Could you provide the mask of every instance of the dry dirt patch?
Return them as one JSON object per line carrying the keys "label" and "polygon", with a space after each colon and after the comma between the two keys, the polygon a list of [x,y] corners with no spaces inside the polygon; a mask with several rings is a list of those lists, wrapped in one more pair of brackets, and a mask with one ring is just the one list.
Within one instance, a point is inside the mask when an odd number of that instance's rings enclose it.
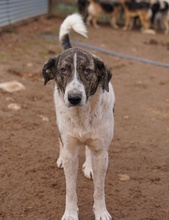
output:
{"label": "dry dirt patch", "polygon": [[[55,163],[58,153],[57,128],[55,124],[55,114],[53,102],[53,81],[44,87],[41,72],[42,65],[49,57],[59,53],[61,49],[57,41],[47,40],[40,36],[44,33],[58,33],[61,19],[47,19],[43,17],[38,20],[16,29],[11,33],[3,33],[0,37],[0,57],[1,61],[0,68],[0,83],[15,80],[23,84],[26,89],[12,93],[0,90],[0,117],[1,121],[0,134],[0,176],[1,180],[0,189],[0,219],[9,220],[46,220],[61,219],[64,210],[65,194],[65,183],[63,171],[56,168]],[[169,69],[110,56],[99,52],[91,51],[102,57],[113,73],[112,81],[116,96],[115,125],[115,136],[109,151],[109,167],[106,180],[106,198],[109,211],[116,220],[169,220],[169,199],[168,195],[169,187],[169,96]],[[106,25],[97,30],[89,27],[89,38],[85,39],[73,33],[72,36],[73,40],[80,41],[122,53],[168,63],[168,49],[169,37],[160,33],[155,36],[144,35],[137,31],[124,32],[120,30],[113,30]],[[86,180],[83,176],[81,169],[79,169],[78,188],[80,216],[80,220],[95,219],[92,210],[92,200],[93,186],[92,181]],[[81,167],[84,160],[83,149],[79,157]],[[8,107],[17,103],[19,109]]]}

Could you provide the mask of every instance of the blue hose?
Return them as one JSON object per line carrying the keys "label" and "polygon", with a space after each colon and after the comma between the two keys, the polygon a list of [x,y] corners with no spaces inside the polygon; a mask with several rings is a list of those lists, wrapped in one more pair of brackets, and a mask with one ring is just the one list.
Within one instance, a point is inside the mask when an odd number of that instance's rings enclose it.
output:
{"label": "blue hose", "polygon": [[101,52],[114,56],[131,60],[133,60],[141,62],[150,64],[155,65],[156,65],[169,68],[169,63],[156,62],[156,61],[151,60],[137,57],[123,54],[115,52],[101,48],[90,45],[87,44],[74,41],[71,41],[71,43],[77,46],[78,46],[90,49]]}
{"label": "blue hose", "polygon": [[[136,61],[145,63],[159,66],[164,67],[165,67],[169,68],[169,63],[164,63],[151,60],[138,57],[128,55],[115,52],[101,48],[87,44],[78,42],[76,41],[71,41],[72,44],[76,46],[79,46],[85,48],[90,49],[101,52],[114,56],[122,58]],[[55,40],[58,40],[58,37],[51,36],[47,35],[43,35],[44,38]]]}

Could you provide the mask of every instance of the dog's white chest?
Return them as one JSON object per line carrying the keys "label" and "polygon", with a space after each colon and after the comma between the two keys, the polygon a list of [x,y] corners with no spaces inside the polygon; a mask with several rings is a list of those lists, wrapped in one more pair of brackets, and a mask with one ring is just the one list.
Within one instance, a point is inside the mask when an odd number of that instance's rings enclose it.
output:
{"label": "dog's white chest", "polygon": [[68,109],[71,111],[61,112],[58,115],[58,126],[68,134],[77,138],[84,142],[86,139],[91,138],[92,135],[93,137],[93,133],[99,125],[99,121],[101,121],[101,114],[99,117],[98,112],[91,113],[90,111],[89,113],[87,109],[79,110],[79,111],[73,107],[71,108],[73,109]]}
{"label": "dog's white chest", "polygon": [[85,106],[81,107],[66,107],[62,97],[58,94],[58,90],[55,88],[54,97],[55,104],[57,119],[57,124],[60,132],[70,136],[78,139],[82,142],[86,142],[89,139],[98,139],[99,137],[106,136],[108,132],[112,134],[114,125],[113,113],[114,99],[114,95],[112,87],[110,85],[110,92],[102,94],[103,93],[98,91],[98,93],[94,95],[101,98],[96,98],[97,101],[91,103],[90,99]]}

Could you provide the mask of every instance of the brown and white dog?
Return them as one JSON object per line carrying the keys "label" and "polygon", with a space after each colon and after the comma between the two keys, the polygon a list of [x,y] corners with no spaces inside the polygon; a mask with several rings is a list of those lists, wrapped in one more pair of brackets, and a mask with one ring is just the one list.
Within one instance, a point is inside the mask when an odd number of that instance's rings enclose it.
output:
{"label": "brown and white dog", "polygon": [[61,220],[78,220],[78,212],[76,186],[78,167],[78,152],[81,147],[86,147],[86,159],[83,168],[84,175],[89,178],[92,176],[94,183],[94,204],[93,208],[96,220],[110,220],[111,216],[107,210],[105,199],[105,191],[104,186],[106,173],[108,165],[108,149],[112,141],[114,130],[114,119],[113,112],[115,101],[114,91],[110,80],[112,75],[107,69],[103,61],[98,57],[88,52],[78,48],[72,48],[69,39],[69,33],[72,28],[81,35],[86,36],[86,29],[80,14],[74,14],[67,17],[61,25],[59,38],[64,51],[57,56],[50,58],[45,64],[42,70],[45,82],[45,84],[50,80],[54,79],[55,81],[54,99],[57,118],[57,124],[60,134],[59,140],[60,144],[60,155],[57,161],[57,167],[64,167],[64,171],[66,180],[66,205],[64,214]]}
{"label": "brown and white dog", "polygon": [[92,22],[92,25],[96,28],[98,28],[97,22],[100,16],[102,15],[106,15],[106,16],[110,17],[110,22],[111,26],[115,29],[119,28],[118,27],[116,23],[117,17],[121,9],[121,4],[117,1],[104,0],[100,1],[94,0],[89,0],[89,4],[87,8],[88,15],[87,18],[86,23],[87,21],[87,25],[90,25],[90,22]]}

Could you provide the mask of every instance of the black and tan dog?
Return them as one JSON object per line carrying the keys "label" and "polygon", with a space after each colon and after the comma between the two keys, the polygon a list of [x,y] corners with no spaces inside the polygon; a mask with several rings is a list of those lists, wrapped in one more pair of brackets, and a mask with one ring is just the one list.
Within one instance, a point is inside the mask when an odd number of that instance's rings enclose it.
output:
{"label": "black and tan dog", "polygon": [[117,1],[103,0],[100,1],[96,0],[89,0],[89,4],[87,8],[88,15],[87,20],[87,25],[89,25],[91,21],[92,23],[95,28],[98,28],[97,22],[99,18],[101,15],[105,15],[109,17],[110,17],[110,23],[113,28],[117,29],[118,27],[116,23],[117,17],[121,9],[121,3]]}
{"label": "black and tan dog", "polygon": [[156,24],[158,20],[160,23],[160,25],[162,25],[164,29],[165,34],[168,34],[169,32],[169,0],[156,0],[152,5],[152,14],[151,21],[152,25],[156,28],[157,25]]}
{"label": "black and tan dog", "polygon": [[155,31],[151,29],[150,28],[150,21],[152,14],[152,10],[151,6],[152,6],[150,2],[144,2],[142,1],[138,2],[135,0],[122,0],[121,2],[124,10],[125,20],[125,25],[123,29],[124,30],[131,29],[133,25],[133,18],[138,17],[139,17],[142,27],[142,31],[145,33],[155,34]]}
{"label": "black and tan dog", "polygon": [[84,20],[85,21],[86,21],[88,14],[87,10],[89,3],[89,1],[87,0],[78,0],[77,3],[77,7],[78,11],[82,16]]}

